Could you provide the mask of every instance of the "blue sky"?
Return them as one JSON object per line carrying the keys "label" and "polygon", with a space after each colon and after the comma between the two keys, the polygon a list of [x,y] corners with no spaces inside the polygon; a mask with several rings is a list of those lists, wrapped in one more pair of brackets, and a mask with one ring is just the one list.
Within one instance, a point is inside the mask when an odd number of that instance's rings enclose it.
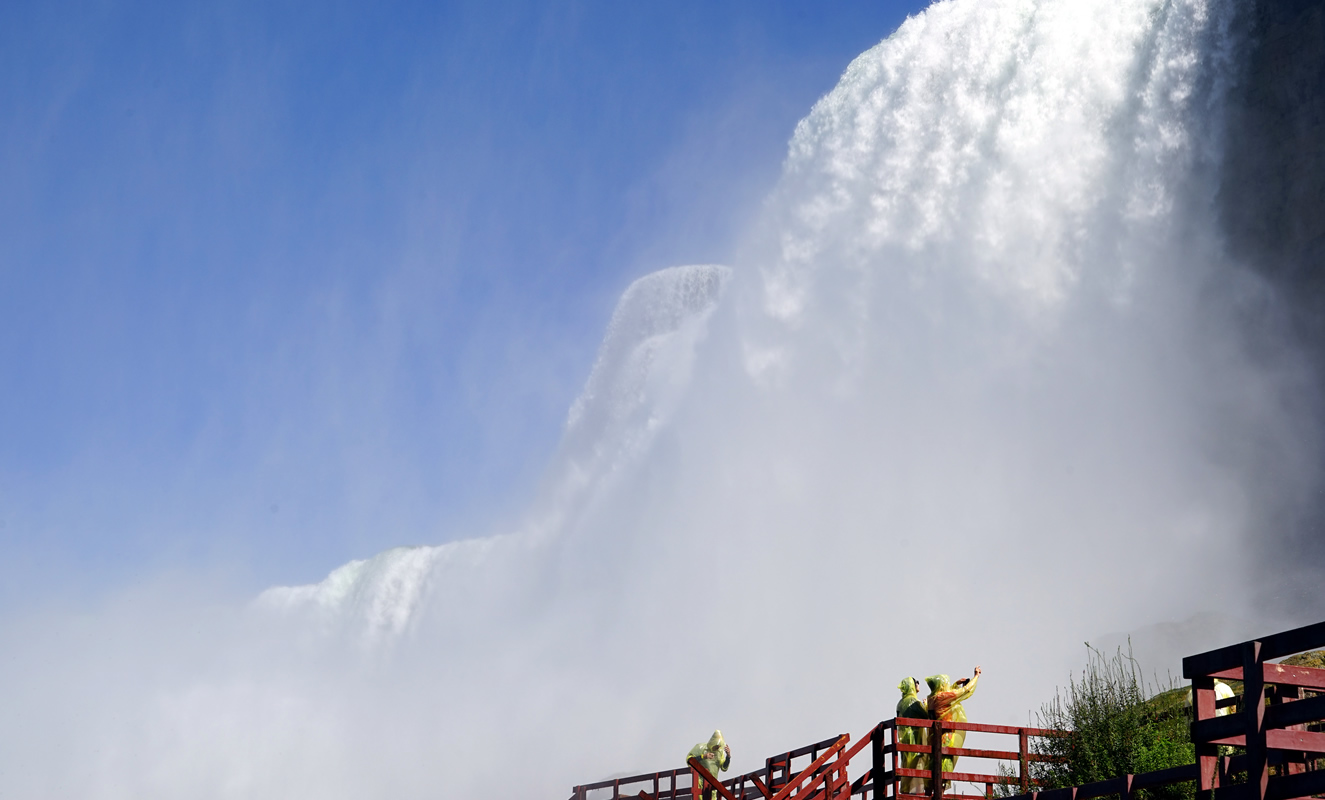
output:
{"label": "blue sky", "polygon": [[637,276],[671,264],[724,260],[742,224],[774,180],[792,127],[857,54],[881,40],[923,2],[365,3],[9,3],[0,8],[0,459],[0,605],[81,601],[169,570],[218,572],[241,590],[318,579],[337,564],[398,544],[430,543],[502,530],[517,517],[536,485],[619,292]]}

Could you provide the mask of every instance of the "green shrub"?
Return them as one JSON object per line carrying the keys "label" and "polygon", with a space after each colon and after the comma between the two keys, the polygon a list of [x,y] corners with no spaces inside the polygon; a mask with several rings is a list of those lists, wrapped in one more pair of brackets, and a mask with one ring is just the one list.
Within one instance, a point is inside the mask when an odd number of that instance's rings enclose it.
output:
{"label": "green shrub", "polygon": [[[1169,687],[1161,691],[1145,682],[1141,668],[1129,650],[1126,655],[1119,649],[1111,658],[1088,646],[1088,660],[1079,680],[1072,678],[1065,692],[1061,691],[1035,715],[1037,727],[1068,731],[1064,737],[1031,739],[1033,753],[1059,758],[1057,762],[1032,762],[1029,767],[1032,778],[1041,782],[1041,789],[1065,788],[1110,779],[1126,774],[1139,774],[1194,763],[1196,757],[1190,739],[1190,713],[1186,705],[1187,689],[1171,681]],[[1192,781],[1134,793],[1143,800],[1191,800],[1196,792]],[[1283,659],[1285,664],[1325,668],[1325,651],[1314,651]],[[1009,797],[1020,792],[1015,783],[997,788],[999,797]],[[1241,682],[1227,681],[1236,694],[1241,694]],[[1000,769],[1008,779],[1016,778],[1016,769]],[[1325,758],[1315,768],[1325,768]],[[1241,776],[1233,776],[1234,783],[1241,782]]]}
{"label": "green shrub", "polygon": [[[1067,787],[1194,763],[1194,753],[1189,734],[1189,720],[1184,706],[1185,690],[1172,683],[1161,693],[1146,683],[1140,667],[1129,651],[1108,657],[1088,645],[1088,660],[1079,680],[1073,676],[1065,692],[1061,691],[1036,714],[1038,727],[1068,731],[1064,736],[1032,739],[1032,752],[1060,759],[1053,762],[1031,762],[1030,773],[1046,789]],[[1186,783],[1137,792],[1136,797],[1151,800],[1187,800],[1195,796],[1192,784]]]}

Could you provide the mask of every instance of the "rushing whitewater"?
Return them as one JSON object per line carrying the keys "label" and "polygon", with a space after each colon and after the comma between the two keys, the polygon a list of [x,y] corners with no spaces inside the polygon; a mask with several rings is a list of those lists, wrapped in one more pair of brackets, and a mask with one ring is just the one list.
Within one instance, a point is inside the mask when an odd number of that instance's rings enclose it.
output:
{"label": "rushing whitewater", "polygon": [[[719,725],[732,745],[735,771],[758,767],[764,755],[888,717],[898,676],[985,668],[972,719],[1022,723],[1079,661],[1081,640],[1219,610],[1225,619],[1255,615],[1237,565],[1265,521],[1302,506],[1315,483],[1309,421],[1284,413],[1303,373],[1292,351],[1250,356],[1240,333],[1247,308],[1275,304],[1272,291],[1224,254],[1214,212],[1225,95],[1236,74],[1238,4],[1219,0],[956,0],[936,4],[857,60],[795,130],[780,183],[736,252],[733,267],[683,266],[642,278],[623,295],[539,497],[520,528],[502,536],[395,550],[341,567],[317,586],[272,588],[213,645],[227,656],[132,688],[132,713],[115,705],[80,728],[67,753],[94,753],[72,774],[0,777],[0,782],[68,796],[421,796],[563,796],[572,784],[674,764],[691,742]],[[159,645],[166,661],[191,663],[174,645]]]}

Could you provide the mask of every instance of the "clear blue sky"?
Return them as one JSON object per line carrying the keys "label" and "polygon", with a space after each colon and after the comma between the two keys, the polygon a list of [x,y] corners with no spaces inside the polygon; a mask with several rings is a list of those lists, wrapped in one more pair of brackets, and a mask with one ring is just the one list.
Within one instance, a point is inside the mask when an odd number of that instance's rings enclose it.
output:
{"label": "clear blue sky", "polygon": [[431,543],[501,530],[522,510],[555,443],[617,295],[634,277],[671,264],[725,259],[733,235],[775,178],[792,127],[856,55],[882,39],[923,2],[414,2],[20,3],[0,5],[0,584],[0,606],[89,599],[168,569],[221,571],[241,587],[315,580],[340,563],[398,544]]}

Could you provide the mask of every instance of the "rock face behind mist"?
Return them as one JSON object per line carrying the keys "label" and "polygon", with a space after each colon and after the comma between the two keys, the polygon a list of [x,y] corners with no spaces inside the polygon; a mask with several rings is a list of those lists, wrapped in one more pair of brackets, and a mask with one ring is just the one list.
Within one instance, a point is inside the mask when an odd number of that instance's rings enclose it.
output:
{"label": "rock face behind mist", "polygon": [[[1305,346],[1314,373],[1314,389],[1296,401],[1314,409],[1322,453],[1325,448],[1325,330],[1325,3],[1321,0],[1253,0],[1244,17],[1250,42],[1241,54],[1241,79],[1229,98],[1227,152],[1221,190],[1221,215],[1231,253],[1270,280],[1281,300],[1265,319],[1251,319],[1252,338],[1268,335],[1272,341],[1285,332]],[[1286,553],[1298,569],[1315,570],[1325,566],[1325,489],[1322,485],[1315,508],[1299,519],[1283,519],[1267,530],[1263,554],[1276,570],[1286,569]],[[1275,598],[1281,609],[1311,614],[1322,607],[1318,591]]]}
{"label": "rock face behind mist", "polygon": [[1319,318],[1325,297],[1325,4],[1319,0],[1259,0],[1251,13],[1252,46],[1247,50],[1243,82],[1234,93],[1230,117],[1227,169],[1223,184],[1223,217],[1234,253],[1250,261],[1274,280],[1285,285],[1300,304],[1298,322],[1310,328],[1302,331],[1318,339],[1325,330]]}

